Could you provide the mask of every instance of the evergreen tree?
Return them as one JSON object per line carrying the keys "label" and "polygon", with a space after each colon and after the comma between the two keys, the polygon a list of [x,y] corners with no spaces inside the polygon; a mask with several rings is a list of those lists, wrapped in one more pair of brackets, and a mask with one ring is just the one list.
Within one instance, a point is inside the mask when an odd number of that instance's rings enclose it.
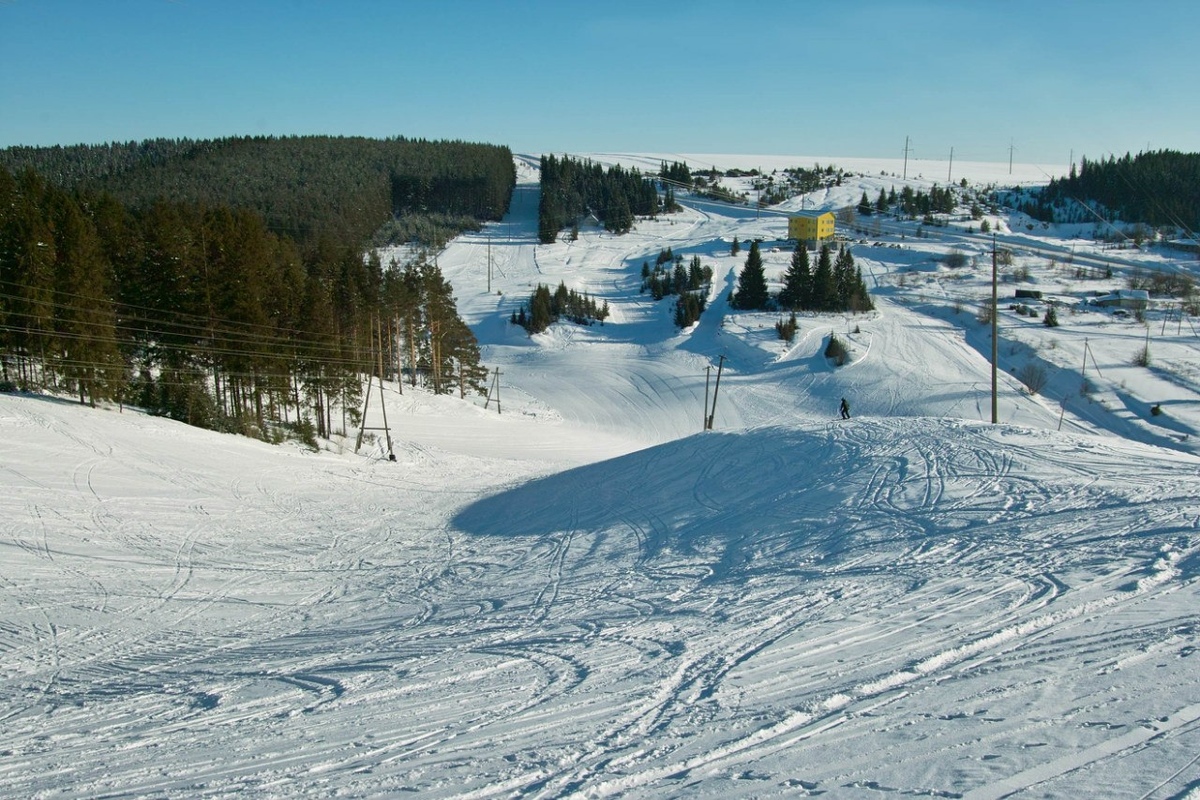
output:
{"label": "evergreen tree", "polygon": [[793,342],[798,328],[798,322],[795,311],[792,311],[786,321],[782,320],[777,321],[776,328],[779,338],[789,343]]}
{"label": "evergreen tree", "polygon": [[95,404],[98,399],[111,399],[118,395],[122,382],[122,369],[116,334],[116,315],[111,292],[111,270],[104,258],[94,226],[71,197],[61,191],[54,191],[50,202],[55,235],[55,339],[55,355],[60,361],[58,367],[69,388],[77,392],[81,403]]}
{"label": "evergreen tree", "polygon": [[302,319],[303,341],[297,349],[298,363],[298,379],[305,391],[318,436],[325,438],[331,437],[331,397],[336,397],[340,378],[337,367],[328,356],[337,351],[338,343],[332,299],[326,282],[318,270],[312,269],[308,273],[305,283]]}
{"label": "evergreen tree", "polygon": [[761,310],[767,307],[769,299],[764,267],[757,240],[751,242],[747,259],[738,279],[738,286],[735,296],[735,308],[746,310]]}
{"label": "evergreen tree", "polygon": [[553,322],[555,318],[551,294],[548,286],[539,285],[535,290],[530,303],[529,323],[528,330],[532,333],[537,333],[546,330]]}
{"label": "evergreen tree", "polygon": [[861,198],[857,207],[857,211],[860,215],[867,216],[871,215],[874,209],[864,189],[862,193]]}
{"label": "evergreen tree", "polygon": [[425,309],[430,347],[430,374],[433,391],[440,394],[449,393],[459,386],[463,392],[469,387],[476,391],[484,391],[482,383],[488,371],[480,363],[480,354],[477,339],[458,314],[451,286],[435,264],[424,264],[421,274],[425,299]]}
{"label": "evergreen tree", "polygon": [[827,244],[822,244],[820,251],[817,266],[813,276],[813,285],[812,308],[818,311],[831,311],[836,310],[838,301],[837,285],[832,264],[830,249]]}
{"label": "evergreen tree", "polygon": [[850,310],[857,312],[866,312],[874,309],[874,305],[862,276],[861,268],[856,266],[855,269],[855,288],[852,294],[850,305]]}
{"label": "evergreen tree", "polygon": [[735,256],[740,253],[740,245],[739,240],[736,235],[733,239],[731,247],[731,255]]}
{"label": "evergreen tree", "polygon": [[784,284],[778,296],[778,302],[781,308],[792,310],[798,310],[807,308],[811,306],[812,291],[812,275],[806,246],[804,242],[797,242],[793,254],[790,265],[784,276]]}
{"label": "evergreen tree", "polygon": [[851,307],[851,297],[856,288],[855,273],[855,266],[853,257],[848,248],[843,245],[839,248],[839,252],[834,265],[834,283],[836,287],[836,301],[834,310],[845,310]]}
{"label": "evergreen tree", "polygon": [[683,266],[682,262],[677,262],[674,268],[672,278],[672,282],[673,294],[682,295],[687,292],[690,287],[689,277],[687,269]]}
{"label": "evergreen tree", "polygon": [[47,186],[33,170],[26,170],[16,180],[10,191],[14,197],[12,205],[4,210],[7,219],[3,251],[0,255],[0,279],[6,288],[0,295],[5,295],[6,315],[9,326],[4,333],[7,350],[4,361],[6,374],[15,375],[16,382],[24,389],[43,388],[53,374],[47,367],[47,359],[53,353],[55,263],[56,259],[53,225],[47,209]]}
{"label": "evergreen tree", "polygon": [[688,288],[694,290],[701,289],[706,283],[711,281],[712,270],[711,267],[704,267],[699,256],[694,255],[690,264],[688,272]]}

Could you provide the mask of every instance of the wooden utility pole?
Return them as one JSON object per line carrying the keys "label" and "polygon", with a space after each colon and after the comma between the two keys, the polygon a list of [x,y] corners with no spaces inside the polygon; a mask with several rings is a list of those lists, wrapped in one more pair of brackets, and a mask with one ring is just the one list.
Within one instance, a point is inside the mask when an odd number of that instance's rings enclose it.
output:
{"label": "wooden utility pole", "polygon": [[997,266],[996,235],[993,234],[992,271],[991,326],[991,415],[993,424],[998,424],[998,371],[997,367],[998,357],[998,279]]}
{"label": "wooden utility pole", "polygon": [[377,353],[376,366],[379,383],[380,404],[383,420],[383,428],[367,426],[366,421],[369,408],[372,386],[375,376],[369,376],[367,386],[359,432],[356,441],[355,454],[361,447],[365,430],[384,430],[389,461],[396,461],[386,415],[386,404],[383,394],[383,365],[382,324],[376,319],[372,326],[372,343],[376,345]]}
{"label": "wooden utility pole", "polygon": [[906,136],[906,141],[904,151],[904,167],[903,176],[905,180],[907,177],[907,164],[909,149],[909,138],[910,137]]}
{"label": "wooden utility pole", "polygon": [[948,173],[947,180],[949,184],[952,182],[951,174],[952,176],[952,169],[954,149],[955,148],[951,147],[949,159]]}
{"label": "wooden utility pole", "polygon": [[711,364],[706,367],[706,379],[704,401],[705,405],[704,410],[704,415],[702,421],[702,430],[708,430],[708,424],[709,414],[708,410],[709,390],[709,384],[711,373]]}
{"label": "wooden utility pole", "polygon": [[498,415],[501,414],[500,387],[500,378],[501,372],[499,368],[495,368],[494,377],[488,393],[487,399],[485,403],[485,409],[487,409],[492,401],[494,394]]}
{"label": "wooden utility pole", "polygon": [[707,420],[707,429],[712,431],[715,416],[715,412],[717,397],[719,390],[719,385],[723,367],[723,363],[726,358],[723,354],[719,358],[717,377],[714,388],[713,397],[711,408],[711,412]]}
{"label": "wooden utility pole", "polygon": [[[1087,389],[1087,383],[1086,372],[1088,360],[1090,353],[1090,345],[1086,337],[1082,363],[1081,374],[1082,381],[1081,388],[1081,393],[1086,393]],[[1058,429],[1061,430],[1061,426],[1065,412],[1065,408],[1067,397],[1068,396],[1064,395]],[[1094,355],[1091,355],[1093,365],[1097,373],[1102,376],[1101,370],[1095,360]]]}
{"label": "wooden utility pole", "polygon": [[402,360],[400,341],[400,328],[398,319],[389,320],[389,344],[394,355],[395,359],[396,381],[398,393],[403,395]]}

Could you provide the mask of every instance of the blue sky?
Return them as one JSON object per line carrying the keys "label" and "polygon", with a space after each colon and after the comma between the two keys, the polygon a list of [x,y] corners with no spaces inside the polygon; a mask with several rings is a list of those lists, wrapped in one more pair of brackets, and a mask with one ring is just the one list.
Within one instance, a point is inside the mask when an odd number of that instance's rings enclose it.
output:
{"label": "blue sky", "polygon": [[509,145],[515,152],[665,152],[901,157],[908,136],[913,158],[995,161],[1019,161],[1053,164],[1162,147],[1200,153],[1200,2],[1167,0],[1142,2],[871,0],[652,0],[581,3],[570,0],[374,0],[0,0],[0,146],[93,143],[151,138],[273,134],[328,134],[456,139]]}

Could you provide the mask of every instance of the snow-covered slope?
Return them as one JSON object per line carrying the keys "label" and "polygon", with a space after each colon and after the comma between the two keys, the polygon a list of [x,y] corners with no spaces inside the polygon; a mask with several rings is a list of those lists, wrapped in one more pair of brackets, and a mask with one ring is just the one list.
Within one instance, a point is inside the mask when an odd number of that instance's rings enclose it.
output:
{"label": "snow-covered slope", "polygon": [[[929,250],[860,247],[855,254],[875,283],[880,310],[860,318],[806,316],[792,346],[774,338],[773,315],[731,314],[723,298],[744,258],[729,255],[729,241],[762,235],[771,276],[789,256],[772,250],[782,218],[698,205],[619,238],[587,229],[578,242],[535,245],[536,187],[526,183],[508,220],[454,244],[438,257],[503,384],[503,410],[410,389],[386,394],[398,461],[384,460],[380,447],[316,454],[188,428],[171,421],[44,398],[0,394],[0,792],[3,796],[529,797],[1021,796],[1186,797],[1200,786],[1199,459],[1189,451],[1188,394],[1169,411],[1173,427],[1134,414],[1146,384],[1114,363],[1123,346],[1104,344],[1124,323],[1076,320],[1094,358],[1095,398],[1066,402],[1029,394],[1009,372],[1029,350],[1053,364],[1074,333],[1052,348],[1007,316],[999,425],[990,425],[989,369],[971,312],[952,309],[980,287],[931,264]],[[666,246],[715,266],[714,302],[694,329],[677,332],[666,307],[638,294],[639,264]],[[557,327],[531,340],[504,320],[537,282],[562,282],[608,300],[614,317],[601,328]],[[700,433],[707,367],[726,357],[713,432]],[[829,330],[852,342],[854,362],[834,370],[819,353]],[[833,422],[840,396],[851,398],[855,419]]]}

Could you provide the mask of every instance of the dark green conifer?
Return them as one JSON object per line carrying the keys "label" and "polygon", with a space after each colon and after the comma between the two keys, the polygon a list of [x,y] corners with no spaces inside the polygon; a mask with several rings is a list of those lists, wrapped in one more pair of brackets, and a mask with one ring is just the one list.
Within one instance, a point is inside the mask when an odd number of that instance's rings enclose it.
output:
{"label": "dark green conifer", "polygon": [[761,310],[767,307],[769,299],[764,267],[757,240],[751,242],[747,259],[739,277],[737,290],[735,296],[735,307],[744,310]]}
{"label": "dark green conifer", "polygon": [[781,308],[792,310],[801,310],[810,307],[812,292],[812,277],[806,243],[797,241],[789,267],[784,276],[784,284],[778,297],[778,302]]}
{"label": "dark green conifer", "polygon": [[820,250],[817,267],[813,276],[813,287],[812,308],[819,311],[832,311],[837,309],[837,286],[832,264],[829,244],[823,244]]}

